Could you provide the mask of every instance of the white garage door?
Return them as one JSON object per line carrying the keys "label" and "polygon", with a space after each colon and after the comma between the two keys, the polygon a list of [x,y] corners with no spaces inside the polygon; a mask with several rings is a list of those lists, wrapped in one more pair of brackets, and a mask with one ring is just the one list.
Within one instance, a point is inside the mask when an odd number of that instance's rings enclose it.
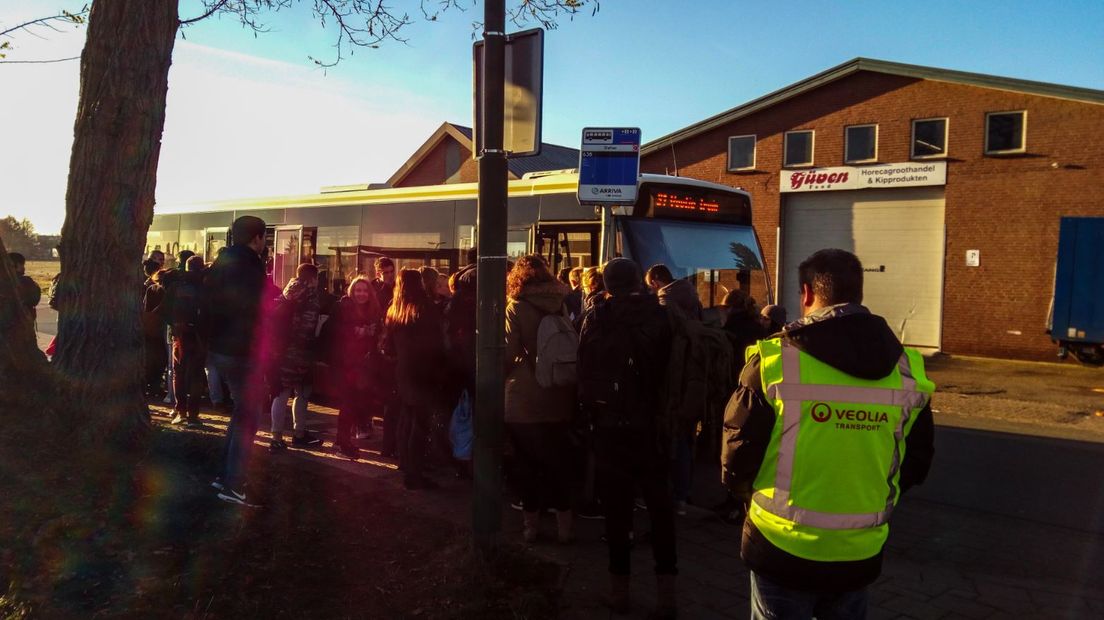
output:
{"label": "white garage door", "polygon": [[856,253],[864,267],[864,303],[871,311],[884,317],[903,343],[912,346],[938,349],[940,341],[944,248],[944,188],[928,188],[801,193],[785,195],[783,227],[783,270],[781,276],[781,299],[791,317],[800,317],[798,265],[815,251],[825,248],[841,248]]}

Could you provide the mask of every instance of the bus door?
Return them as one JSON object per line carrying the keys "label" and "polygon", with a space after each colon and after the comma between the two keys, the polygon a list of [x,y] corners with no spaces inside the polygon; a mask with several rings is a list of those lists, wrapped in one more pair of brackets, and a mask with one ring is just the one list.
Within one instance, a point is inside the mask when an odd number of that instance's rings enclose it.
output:
{"label": "bus door", "polygon": [[596,265],[600,262],[599,249],[601,223],[597,221],[589,222],[545,222],[537,222],[534,228],[532,244],[533,252],[543,257],[548,263],[553,273],[557,273],[561,268],[587,267]]}
{"label": "bus door", "polygon": [[207,262],[214,262],[220,250],[229,244],[229,227],[205,228],[204,260]]}
{"label": "bus door", "polygon": [[315,247],[317,232],[317,227],[305,227],[297,225],[283,225],[272,227],[272,238],[269,259],[271,267],[271,276],[275,284],[282,288],[295,276],[299,265],[303,263],[314,263]]}

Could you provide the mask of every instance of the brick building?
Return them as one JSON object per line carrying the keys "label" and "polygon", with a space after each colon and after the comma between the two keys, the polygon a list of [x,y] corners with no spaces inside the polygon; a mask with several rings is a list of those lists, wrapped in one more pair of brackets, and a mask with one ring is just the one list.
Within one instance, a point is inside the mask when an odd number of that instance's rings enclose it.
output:
{"label": "brick building", "polygon": [[839,246],[855,252],[865,264],[866,304],[884,316],[906,343],[951,353],[1042,360],[1053,359],[1056,349],[1045,332],[1052,292],[1060,216],[1104,215],[1104,144],[1095,137],[1104,130],[1104,91],[1004,78],[859,58],[650,142],[642,150],[642,171],[682,175],[744,188],[752,194],[757,229],[779,297],[793,317],[797,311],[796,264],[818,248]]}

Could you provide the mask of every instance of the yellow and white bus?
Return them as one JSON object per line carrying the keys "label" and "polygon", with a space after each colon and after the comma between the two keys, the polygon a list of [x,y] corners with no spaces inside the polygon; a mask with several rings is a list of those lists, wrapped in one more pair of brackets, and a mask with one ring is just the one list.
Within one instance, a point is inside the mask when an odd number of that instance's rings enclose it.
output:
{"label": "yellow and white bus", "polygon": [[[750,196],[743,190],[682,177],[642,174],[636,204],[606,210],[580,205],[577,197],[578,175],[573,171],[530,174],[508,184],[508,254],[513,257],[535,252],[545,257],[553,268],[597,265],[613,256],[627,256],[646,268],[659,262],[668,266],[676,278],[692,279],[706,308],[719,304],[729,290],[740,287],[761,303],[771,303],[773,293],[752,223]],[[447,274],[459,268],[476,238],[477,184],[451,184],[425,187],[374,189],[361,187],[324,189],[319,194],[235,200],[176,206],[158,206],[147,239],[146,253],[157,248],[171,256],[188,249],[211,261],[229,241],[229,227],[236,217],[247,214],[259,217],[268,224],[268,266],[274,282],[282,288],[302,262],[317,263],[333,293],[339,294],[344,284],[357,274],[372,274],[375,256],[389,255],[400,268],[430,265]]]}

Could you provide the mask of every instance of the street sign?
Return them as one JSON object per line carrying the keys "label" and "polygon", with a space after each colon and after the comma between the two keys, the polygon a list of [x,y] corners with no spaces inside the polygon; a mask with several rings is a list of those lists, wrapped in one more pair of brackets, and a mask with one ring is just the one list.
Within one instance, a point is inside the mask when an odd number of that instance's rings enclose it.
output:
{"label": "street sign", "polygon": [[609,205],[635,203],[639,173],[641,133],[639,128],[583,128],[580,153],[578,197],[580,204]]}
{"label": "street sign", "polygon": [[[538,155],[541,150],[544,30],[538,28],[505,35],[505,78],[504,93],[503,148],[511,158]],[[473,155],[477,158],[481,157],[484,143],[482,97],[483,83],[482,74],[484,42],[480,40],[473,44],[473,72],[474,80]]]}

